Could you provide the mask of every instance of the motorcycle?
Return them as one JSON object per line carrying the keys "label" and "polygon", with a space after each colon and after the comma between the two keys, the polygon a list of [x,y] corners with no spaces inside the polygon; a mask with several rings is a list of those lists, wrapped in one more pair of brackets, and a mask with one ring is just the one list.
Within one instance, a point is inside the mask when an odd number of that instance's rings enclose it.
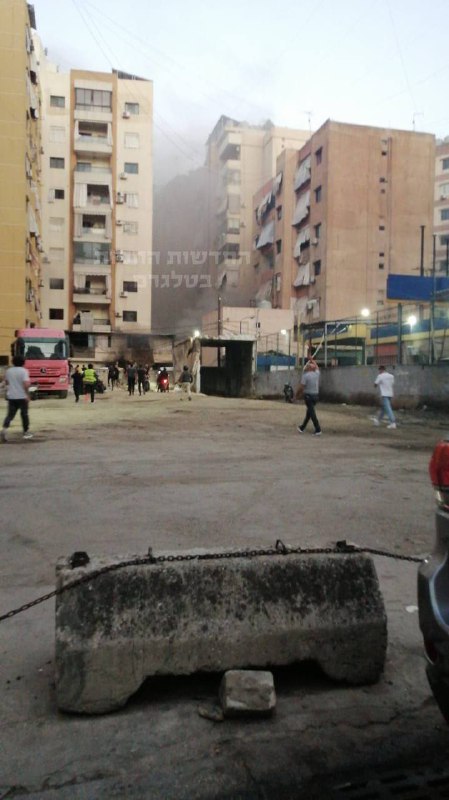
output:
{"label": "motorcycle", "polygon": [[157,391],[164,392],[169,392],[169,380],[168,375],[160,375],[157,379]]}
{"label": "motorcycle", "polygon": [[294,399],[294,393],[293,388],[290,383],[286,383],[284,386],[283,390],[285,401],[285,402],[289,403],[293,403]]}

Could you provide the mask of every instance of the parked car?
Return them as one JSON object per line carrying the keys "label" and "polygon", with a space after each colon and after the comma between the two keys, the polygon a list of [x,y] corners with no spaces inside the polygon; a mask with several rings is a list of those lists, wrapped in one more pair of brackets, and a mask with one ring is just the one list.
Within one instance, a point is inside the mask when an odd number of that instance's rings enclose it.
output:
{"label": "parked car", "polygon": [[436,537],[432,553],[420,566],[418,572],[418,601],[420,629],[423,635],[425,652],[428,663],[426,670],[431,690],[445,719],[449,724],[449,435],[436,445],[429,466],[430,477],[434,487],[437,505],[436,512]]}

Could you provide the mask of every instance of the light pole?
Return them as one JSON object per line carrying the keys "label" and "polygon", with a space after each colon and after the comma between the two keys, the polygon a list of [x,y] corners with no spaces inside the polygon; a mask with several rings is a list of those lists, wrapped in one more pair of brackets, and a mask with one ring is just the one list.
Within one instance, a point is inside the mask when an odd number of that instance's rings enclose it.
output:
{"label": "light pole", "polygon": [[[371,311],[367,308],[365,307],[361,309],[361,316],[366,320],[370,317]],[[366,365],[367,358],[366,351],[366,328],[365,326],[365,331],[363,359],[362,360],[364,365]]]}
{"label": "light pole", "polygon": [[290,376],[290,350],[291,344],[290,331],[285,330],[287,329],[283,329],[280,331],[281,335],[289,337],[288,338],[288,373]]}

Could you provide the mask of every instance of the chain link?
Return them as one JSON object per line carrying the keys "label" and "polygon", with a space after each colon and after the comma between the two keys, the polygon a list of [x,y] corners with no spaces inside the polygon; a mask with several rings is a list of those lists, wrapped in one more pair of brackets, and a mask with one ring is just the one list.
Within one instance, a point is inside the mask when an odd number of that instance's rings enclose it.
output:
{"label": "chain link", "polygon": [[252,558],[261,556],[338,554],[343,555],[358,553],[364,553],[417,563],[421,563],[423,559],[419,557],[392,553],[388,551],[366,547],[362,547],[348,543],[344,540],[336,543],[334,547],[319,547],[307,548],[286,546],[281,540],[277,540],[274,547],[224,552],[159,556],[154,557],[150,548],[148,555],[134,558],[113,564],[94,570],[83,576],[0,616],[1,622],[83,584],[90,582],[105,574],[127,567],[189,561],[200,561],[239,558]]}

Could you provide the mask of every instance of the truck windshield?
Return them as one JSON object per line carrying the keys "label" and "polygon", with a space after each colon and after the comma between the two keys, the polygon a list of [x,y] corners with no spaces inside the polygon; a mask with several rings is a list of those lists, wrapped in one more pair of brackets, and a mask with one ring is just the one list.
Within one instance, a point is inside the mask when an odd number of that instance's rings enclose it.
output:
{"label": "truck windshield", "polygon": [[31,339],[23,338],[22,340],[24,347],[24,355],[26,360],[67,360],[67,348],[65,340],[61,339],[47,339],[43,340],[36,338]]}

